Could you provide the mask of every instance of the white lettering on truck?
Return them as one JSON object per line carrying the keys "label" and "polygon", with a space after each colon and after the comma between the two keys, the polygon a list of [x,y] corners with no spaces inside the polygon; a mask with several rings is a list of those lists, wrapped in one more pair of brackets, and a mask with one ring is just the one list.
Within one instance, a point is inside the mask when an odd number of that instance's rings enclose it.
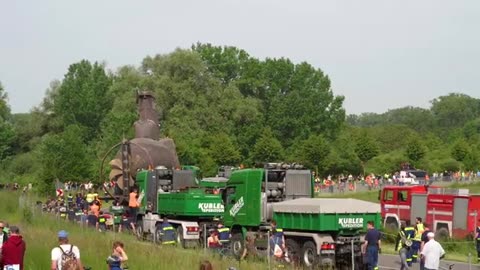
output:
{"label": "white lettering on truck", "polygon": [[244,202],[243,195],[232,207],[230,210],[230,215],[233,217],[237,214],[244,205]]}
{"label": "white lettering on truck", "polygon": [[222,213],[224,212],[224,208],[223,204],[219,203],[200,203],[199,202],[198,207],[202,212],[207,213]]}
{"label": "white lettering on truck", "polygon": [[339,218],[338,223],[341,227],[342,228],[361,228],[363,227],[364,219],[362,218]]}

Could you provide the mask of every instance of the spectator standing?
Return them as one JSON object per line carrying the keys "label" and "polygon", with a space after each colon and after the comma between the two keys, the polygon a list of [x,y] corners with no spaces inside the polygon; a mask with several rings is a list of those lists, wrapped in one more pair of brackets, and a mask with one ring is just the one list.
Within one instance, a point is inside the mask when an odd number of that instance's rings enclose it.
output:
{"label": "spectator standing", "polygon": [[435,236],[433,232],[428,232],[427,235],[429,241],[425,244],[421,253],[422,258],[424,261],[424,269],[427,270],[437,270],[439,269],[440,259],[444,257],[445,253],[443,247],[434,239],[434,235]]}
{"label": "spectator standing", "polygon": [[375,229],[373,221],[368,221],[367,224],[368,230],[365,236],[365,242],[362,248],[362,252],[367,255],[368,270],[378,270],[378,255],[381,250],[381,235],[379,231]]}
{"label": "spectator standing", "polygon": [[8,233],[4,231],[5,227],[5,223],[4,222],[0,222],[0,262],[1,260],[1,252],[3,244],[6,243],[6,242],[8,238]]}
{"label": "spectator standing", "polygon": [[10,235],[7,241],[3,244],[1,254],[1,261],[0,265],[3,267],[8,266],[12,266],[17,269],[23,270],[23,262],[26,249],[26,245],[21,235],[18,227],[12,226],[10,229]]}
{"label": "spectator standing", "polygon": [[138,210],[140,206],[138,199],[139,198],[138,191],[138,190],[135,186],[131,191],[129,195],[129,215],[131,218],[132,219],[130,224],[134,233],[136,230],[135,226],[137,221],[137,216]]}
{"label": "spectator standing", "polygon": [[80,252],[77,246],[70,244],[69,245],[68,234],[66,231],[62,230],[63,231],[58,232],[58,238],[59,246],[52,249],[51,254],[51,270],[72,270],[83,269],[83,267],[80,258]]}

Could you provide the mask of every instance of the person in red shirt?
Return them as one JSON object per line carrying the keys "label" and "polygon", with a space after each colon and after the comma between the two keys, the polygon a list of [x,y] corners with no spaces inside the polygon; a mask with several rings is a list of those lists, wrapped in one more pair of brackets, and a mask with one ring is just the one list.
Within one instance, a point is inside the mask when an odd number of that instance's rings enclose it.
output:
{"label": "person in red shirt", "polygon": [[18,227],[12,226],[10,229],[10,235],[6,243],[3,244],[1,254],[2,252],[2,260],[0,264],[2,268],[8,265],[19,265],[20,270],[23,270],[23,262],[26,249],[26,245],[21,235]]}

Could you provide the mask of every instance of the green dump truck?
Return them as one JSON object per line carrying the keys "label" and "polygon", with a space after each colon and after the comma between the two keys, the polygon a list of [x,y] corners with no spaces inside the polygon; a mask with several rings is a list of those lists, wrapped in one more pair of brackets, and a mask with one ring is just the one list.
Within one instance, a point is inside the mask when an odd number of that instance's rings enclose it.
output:
{"label": "green dump truck", "polygon": [[240,255],[244,247],[244,239],[248,232],[256,235],[256,245],[258,250],[267,249],[269,244],[268,237],[270,229],[270,220],[277,220],[277,226],[284,230],[286,246],[290,258],[300,261],[303,265],[308,266],[336,267],[340,269],[350,269],[352,260],[352,252],[356,265],[363,266],[363,258],[360,247],[364,240],[367,221],[371,220],[379,227],[381,223],[380,207],[376,204],[354,199],[313,199],[311,171],[295,167],[276,164],[269,164],[265,169],[246,169],[233,172],[222,195],[225,206],[224,222],[232,231],[232,247],[234,254]]}
{"label": "green dump truck", "polygon": [[160,242],[160,226],[164,216],[168,216],[169,222],[176,228],[178,241],[183,247],[197,247],[202,241],[206,229],[212,228],[216,224],[217,220],[223,216],[224,208],[221,198],[220,190],[224,188],[228,179],[220,177],[200,179],[200,171],[197,167],[191,166],[185,166],[180,170],[172,170],[162,167],[157,168],[153,170],[143,170],[137,173],[136,180],[136,184],[139,188],[141,193],[141,209],[137,217],[137,234],[142,236],[143,239],[148,239],[158,243]]}

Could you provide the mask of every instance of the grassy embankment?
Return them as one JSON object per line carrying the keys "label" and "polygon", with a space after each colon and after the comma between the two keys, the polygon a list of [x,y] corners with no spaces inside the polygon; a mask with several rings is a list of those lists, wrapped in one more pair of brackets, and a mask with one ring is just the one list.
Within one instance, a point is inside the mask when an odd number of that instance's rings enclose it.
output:
{"label": "grassy embankment", "polygon": [[[476,251],[473,240],[468,240],[459,239],[457,240],[445,241],[441,242],[442,245],[447,252],[446,259],[455,261],[468,262],[468,254],[471,253],[473,257],[472,261],[475,261]],[[322,194],[318,196],[324,198],[330,197],[341,198],[353,198],[373,202],[378,203],[378,189],[377,191],[353,192],[347,192],[343,194]],[[455,183],[447,184],[446,187],[451,188],[456,188],[469,189],[470,194],[480,194],[480,181],[475,181],[477,182]],[[395,254],[393,241],[394,235],[388,235],[384,241],[383,252],[389,254]]]}
{"label": "grassy embankment", "polygon": [[[126,234],[106,233],[101,233],[72,224],[65,221],[56,220],[51,215],[33,211],[31,206],[20,208],[20,193],[8,192],[0,192],[2,200],[0,207],[0,219],[6,220],[11,225],[18,225],[27,245],[27,249],[25,261],[25,269],[32,270],[44,270],[50,268],[50,250],[57,245],[56,233],[60,230],[65,229],[70,233],[70,242],[78,246],[81,252],[81,258],[85,265],[90,267],[94,270],[107,268],[105,261],[111,250],[112,241],[119,240],[126,244],[126,250],[129,257],[129,265],[131,269],[176,269],[180,270],[193,269],[198,269],[200,261],[207,259],[212,263],[215,269],[226,269],[231,266],[239,268],[238,262],[231,260],[222,260],[215,258],[201,250],[186,250],[179,248],[166,248],[143,242],[139,242],[132,236]],[[243,262],[240,269],[245,270],[266,269],[266,265]]]}

